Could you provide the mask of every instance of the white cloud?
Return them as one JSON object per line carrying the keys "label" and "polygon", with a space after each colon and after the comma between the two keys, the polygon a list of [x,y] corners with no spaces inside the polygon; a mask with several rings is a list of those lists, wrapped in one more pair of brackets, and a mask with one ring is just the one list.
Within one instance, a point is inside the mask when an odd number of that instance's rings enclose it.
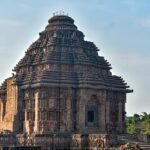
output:
{"label": "white cloud", "polygon": [[143,27],[145,27],[150,28],[150,17],[149,19],[141,20],[139,24]]}

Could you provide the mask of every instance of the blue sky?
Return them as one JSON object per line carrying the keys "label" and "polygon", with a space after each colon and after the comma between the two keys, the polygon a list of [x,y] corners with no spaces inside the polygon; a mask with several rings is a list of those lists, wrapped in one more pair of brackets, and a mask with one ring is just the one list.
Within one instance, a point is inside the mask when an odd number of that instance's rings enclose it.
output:
{"label": "blue sky", "polygon": [[75,0],[77,1],[71,0],[1,0],[0,11],[0,82],[11,75],[12,70],[17,62],[23,57],[24,53],[31,43],[35,41],[38,37],[38,33],[45,29],[48,19],[53,16],[53,12],[61,10],[68,12],[71,17],[75,19],[75,23],[78,27],[85,35],[85,39],[88,40],[93,41],[100,49],[99,55],[103,55],[112,64],[112,73],[123,77],[134,91],[132,94],[128,94],[127,105],[126,104],[127,115],[131,115],[134,113],[140,113],[146,111],[150,113],[150,84],[149,80],[150,74],[150,13],[150,0]]}

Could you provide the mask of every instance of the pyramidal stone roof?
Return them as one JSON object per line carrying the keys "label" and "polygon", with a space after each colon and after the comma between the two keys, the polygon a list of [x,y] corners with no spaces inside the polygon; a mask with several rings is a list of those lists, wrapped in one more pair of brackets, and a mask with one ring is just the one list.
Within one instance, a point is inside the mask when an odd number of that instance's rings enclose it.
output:
{"label": "pyramidal stone roof", "polygon": [[[57,15],[49,19],[48,24],[45,29],[45,30],[39,33],[39,37],[27,50],[24,57],[21,59],[14,69],[16,73],[16,79],[15,84],[19,85],[22,89],[42,87],[53,87],[57,86],[62,87],[85,88],[108,89],[127,92],[132,92],[122,78],[111,74],[111,67],[109,63],[102,56],[98,56],[98,49],[93,42],[87,41],[84,40],[84,34],[78,30],[77,26],[74,24],[74,20],[70,17],[65,15]],[[6,84],[5,81],[1,88],[1,91],[5,91]]]}

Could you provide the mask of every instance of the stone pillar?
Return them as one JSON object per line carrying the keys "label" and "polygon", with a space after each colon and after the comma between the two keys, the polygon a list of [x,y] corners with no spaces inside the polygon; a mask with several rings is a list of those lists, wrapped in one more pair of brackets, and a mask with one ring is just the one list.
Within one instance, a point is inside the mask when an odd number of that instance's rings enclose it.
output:
{"label": "stone pillar", "polygon": [[110,121],[110,102],[108,101],[106,101],[106,123],[109,123]]}
{"label": "stone pillar", "polygon": [[25,109],[25,123],[27,120],[27,109]]}
{"label": "stone pillar", "polygon": [[122,108],[123,110],[122,102],[119,102],[118,105],[118,110],[119,108],[118,115],[118,129],[121,133],[123,129],[123,121],[122,123],[123,117],[123,112]]}
{"label": "stone pillar", "polygon": [[14,85],[14,97],[15,103],[14,107],[15,105],[15,109],[14,112],[15,110],[14,114],[17,114],[18,112],[18,86],[16,85]]}
{"label": "stone pillar", "polygon": [[38,132],[39,130],[39,122],[38,124],[39,118],[39,93],[37,93],[39,92],[35,93],[35,114],[34,127],[34,132]]}
{"label": "stone pillar", "polygon": [[107,97],[107,93],[108,92],[105,91],[101,92],[102,94],[100,98],[100,102],[99,100],[100,105],[99,120],[99,124],[102,132],[106,132],[106,117],[107,119],[106,114],[106,107]]}
{"label": "stone pillar", "polygon": [[105,115],[106,121],[106,132],[110,132],[110,101],[106,101],[106,111]]}
{"label": "stone pillar", "polygon": [[66,127],[68,131],[72,131],[73,129],[73,118],[72,114],[73,116],[72,107],[72,99],[71,94],[72,96],[72,91],[69,87],[68,90],[68,92],[66,100],[66,105],[67,103],[66,108],[66,116],[63,117],[66,117]]}
{"label": "stone pillar", "polygon": [[106,105],[102,103],[100,106],[99,113],[99,125],[101,129],[99,129],[103,132],[105,132],[106,128],[106,110],[105,112],[106,108]]}
{"label": "stone pillar", "polygon": [[3,117],[3,104],[4,103],[0,102],[0,121],[2,121]]}
{"label": "stone pillar", "polygon": [[6,113],[6,103],[5,99],[2,103],[2,120],[3,120]]}
{"label": "stone pillar", "polygon": [[23,126],[23,132],[26,133],[26,129],[27,119],[27,110],[25,108],[24,112],[25,116],[25,120]]}
{"label": "stone pillar", "polygon": [[14,110],[13,125],[13,131],[16,132],[18,131],[20,127],[19,122],[20,122],[19,117],[20,113],[19,115],[20,111],[19,113],[20,108],[18,100],[20,98],[18,98],[20,93],[18,91],[19,89],[17,85],[11,85],[13,86],[14,98]]}
{"label": "stone pillar", "polygon": [[118,119],[119,123],[122,123],[123,118],[121,117],[123,117],[122,114],[123,114],[122,110],[123,112],[122,108],[123,110],[122,102],[119,102],[118,106],[119,108]]}

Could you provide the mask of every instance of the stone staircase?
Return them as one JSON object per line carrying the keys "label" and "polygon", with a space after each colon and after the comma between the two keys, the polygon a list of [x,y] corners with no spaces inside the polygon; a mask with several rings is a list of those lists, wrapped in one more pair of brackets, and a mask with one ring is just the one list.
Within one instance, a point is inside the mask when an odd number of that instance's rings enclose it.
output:
{"label": "stone staircase", "polygon": [[139,145],[142,150],[150,150],[150,143],[138,142]]}
{"label": "stone staircase", "polygon": [[133,139],[126,136],[120,136],[122,137],[118,137],[120,138],[119,141],[121,141],[123,143],[130,143],[132,145],[138,144],[142,150],[150,150],[150,143],[143,142],[136,140],[138,139]]}

